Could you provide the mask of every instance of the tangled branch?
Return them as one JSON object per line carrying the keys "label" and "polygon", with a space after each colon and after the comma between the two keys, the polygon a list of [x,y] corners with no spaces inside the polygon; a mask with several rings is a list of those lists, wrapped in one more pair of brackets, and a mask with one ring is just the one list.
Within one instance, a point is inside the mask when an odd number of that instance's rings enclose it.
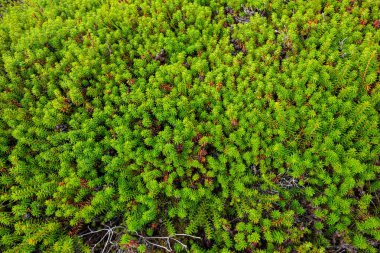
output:
{"label": "tangled branch", "polygon": [[150,237],[144,236],[136,232],[129,231],[125,226],[117,226],[111,227],[105,224],[105,228],[97,230],[93,230],[88,227],[90,232],[85,233],[79,236],[82,237],[90,236],[89,240],[94,239],[92,238],[97,237],[91,249],[91,253],[97,252],[98,247],[102,245],[100,253],[104,253],[115,252],[120,253],[133,252],[133,249],[131,248],[126,249],[121,247],[119,243],[121,236],[125,233],[132,233],[136,235],[139,239],[137,245],[144,245],[149,248],[154,247],[160,248],[168,252],[173,252],[172,243],[178,243],[183,249],[187,250],[188,246],[175,237],[187,237],[200,240],[202,239],[199,237],[186,234],[176,234],[168,236],[152,236]]}
{"label": "tangled branch", "polygon": [[[186,234],[175,234],[171,236],[163,237],[145,237],[136,233],[136,234],[141,240],[145,245],[150,245],[152,246],[161,248],[168,252],[172,252],[173,251],[171,247],[171,241],[177,242],[178,243],[186,250],[188,249],[187,245],[186,245],[174,237],[189,237],[195,239],[200,239],[202,238]],[[152,241],[159,240],[165,241],[165,246],[161,245],[157,243],[152,242]]]}
{"label": "tangled branch", "polygon": [[278,184],[283,188],[290,188],[294,187],[299,188],[298,183],[298,179],[291,177],[287,177],[285,176],[284,178],[283,176]]}

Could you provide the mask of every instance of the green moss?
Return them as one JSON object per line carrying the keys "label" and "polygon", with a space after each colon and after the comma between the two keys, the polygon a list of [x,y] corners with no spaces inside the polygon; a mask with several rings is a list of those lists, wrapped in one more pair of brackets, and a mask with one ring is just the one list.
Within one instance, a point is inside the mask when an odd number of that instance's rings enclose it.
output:
{"label": "green moss", "polygon": [[[96,230],[119,225],[128,229],[118,231],[112,239],[122,249],[142,252],[161,249],[138,236],[170,236],[187,233],[200,239],[185,236],[177,239],[188,246],[191,252],[293,252],[319,252],[338,250],[376,252],[380,239],[379,204],[379,117],[380,95],[379,91],[380,11],[376,1],[242,1],[147,1],[37,0],[12,5],[1,11],[0,28],[0,192],[0,249],[5,252],[88,252],[101,237],[88,236],[88,227]],[[183,249],[182,245],[170,238],[173,249]],[[95,250],[105,246],[105,240]],[[164,246],[166,241],[154,241]]]}

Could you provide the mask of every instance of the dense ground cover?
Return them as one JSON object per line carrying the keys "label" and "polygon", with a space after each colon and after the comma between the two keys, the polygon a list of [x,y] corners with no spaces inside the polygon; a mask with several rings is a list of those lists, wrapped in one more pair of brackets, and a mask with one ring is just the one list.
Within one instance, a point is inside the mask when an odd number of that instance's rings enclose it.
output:
{"label": "dense ground cover", "polygon": [[380,107],[379,74],[380,11],[378,0],[247,1],[125,0],[96,1],[92,0],[33,0],[2,9],[0,23],[0,246],[1,252],[116,252],[182,250],[186,244],[190,252],[377,252],[380,246],[380,186],[378,161],[380,152],[379,111]]}

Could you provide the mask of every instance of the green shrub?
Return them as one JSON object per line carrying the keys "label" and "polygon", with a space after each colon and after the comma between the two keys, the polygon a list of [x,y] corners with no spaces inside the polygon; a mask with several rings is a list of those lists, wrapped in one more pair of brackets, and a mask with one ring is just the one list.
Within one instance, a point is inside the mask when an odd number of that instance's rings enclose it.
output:
{"label": "green shrub", "polygon": [[113,250],[148,251],[170,249],[181,251],[186,244],[190,252],[324,252],[344,250],[348,252],[377,252],[380,242],[379,119],[380,100],[379,85],[380,14],[378,1],[320,0],[302,1],[184,0],[151,1],[121,0],[33,0],[4,9],[0,24],[0,250],[4,252],[99,252],[107,246],[102,236],[115,243]]}

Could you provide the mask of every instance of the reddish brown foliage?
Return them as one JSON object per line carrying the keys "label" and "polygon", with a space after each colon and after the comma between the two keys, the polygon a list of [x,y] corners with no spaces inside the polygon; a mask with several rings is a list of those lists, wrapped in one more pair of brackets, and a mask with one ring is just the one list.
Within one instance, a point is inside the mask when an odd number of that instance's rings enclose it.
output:
{"label": "reddish brown foliage", "polygon": [[173,87],[168,84],[163,84],[159,87],[162,89],[169,92],[171,91]]}
{"label": "reddish brown foliage", "polygon": [[380,27],[380,20],[375,20],[373,23],[374,28],[379,29]]}

